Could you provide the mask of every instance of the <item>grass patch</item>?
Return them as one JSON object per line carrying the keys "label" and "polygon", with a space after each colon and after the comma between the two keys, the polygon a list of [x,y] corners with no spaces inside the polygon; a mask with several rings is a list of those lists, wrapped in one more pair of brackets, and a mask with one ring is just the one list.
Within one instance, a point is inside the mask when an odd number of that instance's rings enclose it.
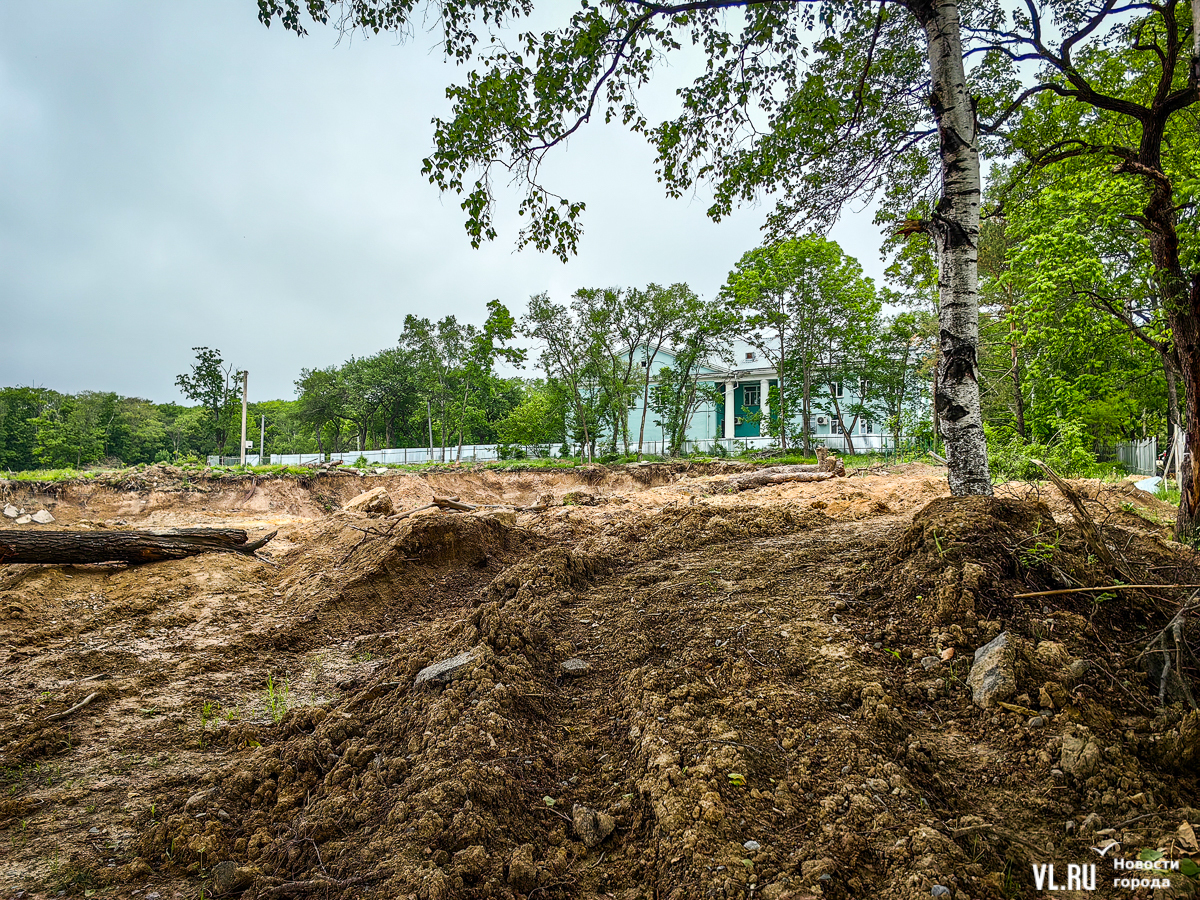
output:
{"label": "grass patch", "polygon": [[1157,499],[1174,506],[1178,506],[1181,498],[1181,492],[1175,479],[1163,479],[1158,485],[1154,493]]}
{"label": "grass patch", "polygon": [[278,724],[291,707],[291,686],[287,677],[276,680],[273,675],[269,675],[265,687],[265,702],[267,711],[271,718],[273,723]]}

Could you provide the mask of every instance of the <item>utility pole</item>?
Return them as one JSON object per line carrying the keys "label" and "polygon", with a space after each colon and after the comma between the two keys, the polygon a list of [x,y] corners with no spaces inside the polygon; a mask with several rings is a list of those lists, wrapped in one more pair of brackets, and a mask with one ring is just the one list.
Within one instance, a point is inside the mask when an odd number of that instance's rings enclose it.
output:
{"label": "utility pole", "polygon": [[247,405],[248,383],[248,370],[242,370],[243,389],[242,406],[240,463],[243,467],[246,463],[246,445],[247,423]]}
{"label": "utility pole", "polygon": [[431,409],[431,399],[427,399],[427,416],[429,443],[429,461],[432,462],[433,444],[432,418]]}
{"label": "utility pole", "polygon": [[269,457],[265,463],[264,462],[263,458],[265,451],[265,414],[261,415],[260,428],[259,462],[260,465],[269,464]]}

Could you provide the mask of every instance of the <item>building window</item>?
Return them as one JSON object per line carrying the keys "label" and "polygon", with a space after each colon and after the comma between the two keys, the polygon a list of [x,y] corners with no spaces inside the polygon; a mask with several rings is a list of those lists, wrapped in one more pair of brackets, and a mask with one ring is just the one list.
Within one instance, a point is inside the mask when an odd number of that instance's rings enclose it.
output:
{"label": "building window", "polygon": [[831,385],[831,392],[833,397],[842,398],[844,395],[843,385],[842,382],[836,382]]}
{"label": "building window", "polygon": [[747,386],[743,388],[743,406],[750,407],[760,406],[760,386]]}
{"label": "building window", "polygon": [[745,361],[756,361],[757,357],[756,352],[745,352]]}
{"label": "building window", "polygon": [[861,429],[863,434],[873,434],[873,423],[869,420],[864,419],[862,422],[862,427]]}
{"label": "building window", "polygon": [[842,432],[841,423],[839,418],[833,415],[830,419],[830,434],[841,434]]}

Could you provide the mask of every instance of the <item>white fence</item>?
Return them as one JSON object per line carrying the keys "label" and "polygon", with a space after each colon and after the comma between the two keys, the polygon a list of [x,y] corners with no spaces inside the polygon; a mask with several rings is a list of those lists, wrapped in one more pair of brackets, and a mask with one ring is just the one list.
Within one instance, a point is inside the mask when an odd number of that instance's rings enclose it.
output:
{"label": "white fence", "polygon": [[[316,462],[339,460],[350,466],[362,458],[370,465],[403,465],[444,462],[451,463],[459,459],[458,446],[447,446],[444,451],[439,447],[400,448],[333,453],[271,454],[269,460],[272,465],[303,465]],[[687,440],[682,448],[682,453],[718,453],[722,450],[733,455],[746,450],[764,450],[778,445],[771,437],[747,437],[728,439]],[[461,459],[464,463],[500,460],[499,444],[463,445]],[[875,434],[853,436],[854,451],[858,453],[891,450],[891,435]],[[845,435],[822,435],[812,437],[812,446],[824,446],[834,451],[844,453],[848,450]],[[528,457],[558,457],[563,444],[556,444],[522,448]],[[667,441],[642,441],[641,452],[644,456],[661,456],[668,452],[669,446]],[[208,465],[238,465],[239,457],[213,456],[207,457]],[[259,465],[259,454],[246,454],[247,465]],[[580,456],[580,445],[569,445],[570,456]],[[631,452],[637,452],[637,444],[630,444]],[[624,444],[618,441],[618,451],[624,451]],[[795,448],[803,446],[799,441],[793,441]],[[598,455],[606,452],[604,448],[597,448]]]}
{"label": "white fence", "polygon": [[1152,437],[1142,440],[1117,443],[1117,455],[1120,462],[1132,473],[1148,476],[1153,476],[1157,474],[1157,462],[1158,450],[1156,437]]}

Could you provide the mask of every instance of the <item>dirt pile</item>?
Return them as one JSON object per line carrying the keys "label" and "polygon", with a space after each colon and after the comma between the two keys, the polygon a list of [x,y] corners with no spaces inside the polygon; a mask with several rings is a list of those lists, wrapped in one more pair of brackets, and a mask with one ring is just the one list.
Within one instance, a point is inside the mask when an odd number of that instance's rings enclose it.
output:
{"label": "dirt pile", "polygon": [[[715,473],[638,467],[628,473],[599,469],[554,481],[524,473],[448,473],[438,485],[407,476],[338,480],[337,507],[365,488],[384,486],[396,509],[420,507],[434,494],[535,510],[428,511],[407,518],[342,510],[283,523],[266,561],[205,556],[141,569],[10,567],[0,574],[0,701],[1,838],[13,850],[0,867],[0,888],[47,894],[132,897],[204,895],[451,898],[862,898],[981,900],[1033,896],[1032,864],[1089,861],[1098,842],[1184,853],[1182,825],[1195,820],[1197,717],[1178,696],[1158,704],[1159,677],[1138,657],[1186,595],[1168,588],[1015,598],[1015,594],[1111,583],[1057,500],[938,500],[927,469],[717,496],[704,488]],[[1113,550],[1150,583],[1200,581],[1192,557],[1163,541],[1151,507],[1096,492],[1094,504],[1114,504],[1103,528]],[[975,652],[1003,635],[1013,686],[998,704],[978,706],[967,674]]]}

